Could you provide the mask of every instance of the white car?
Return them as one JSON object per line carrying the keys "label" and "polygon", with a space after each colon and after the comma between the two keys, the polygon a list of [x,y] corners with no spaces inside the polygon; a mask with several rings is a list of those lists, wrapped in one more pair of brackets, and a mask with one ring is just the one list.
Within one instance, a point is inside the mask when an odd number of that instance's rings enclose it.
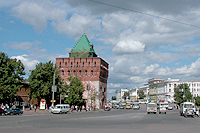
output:
{"label": "white car", "polygon": [[54,115],[55,113],[60,114],[65,113],[65,114],[69,112],[70,110],[70,105],[68,104],[58,104],[55,106],[56,107],[51,110],[51,111]]}

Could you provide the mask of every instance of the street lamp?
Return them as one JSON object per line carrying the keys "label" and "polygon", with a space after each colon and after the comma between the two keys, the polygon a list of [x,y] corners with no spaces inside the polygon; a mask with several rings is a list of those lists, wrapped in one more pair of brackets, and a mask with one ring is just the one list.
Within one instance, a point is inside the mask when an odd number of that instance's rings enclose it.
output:
{"label": "street lamp", "polygon": [[[55,74],[57,70],[57,69],[54,71],[53,80],[52,93],[52,107],[54,107],[54,94],[57,90],[57,86],[55,86]],[[60,95],[60,105],[61,103],[61,93]],[[58,70],[60,70],[64,69],[62,68],[60,69]]]}
{"label": "street lamp", "polygon": [[56,70],[54,71],[53,80],[52,93],[52,107],[54,107],[54,98],[55,86],[55,74]]}

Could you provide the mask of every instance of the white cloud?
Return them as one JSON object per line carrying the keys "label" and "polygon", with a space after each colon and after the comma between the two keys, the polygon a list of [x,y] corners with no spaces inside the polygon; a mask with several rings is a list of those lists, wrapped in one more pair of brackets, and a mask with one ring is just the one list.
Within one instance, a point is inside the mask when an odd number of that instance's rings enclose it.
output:
{"label": "white cloud", "polygon": [[67,12],[61,9],[54,7],[52,7],[52,3],[49,1],[44,1],[39,3],[33,2],[23,2],[19,5],[13,8],[13,14],[19,18],[21,18],[23,22],[33,25],[36,29],[44,30],[42,29],[46,28],[47,22],[48,20],[55,21],[62,21],[66,18],[67,14]]}
{"label": "white cloud", "polygon": [[118,43],[116,45],[113,49],[113,52],[116,54],[131,54],[143,52],[145,47],[145,44],[142,44],[142,43],[138,41],[128,40],[124,40],[122,41],[121,41]]}
{"label": "white cloud", "polygon": [[13,56],[10,58],[14,58],[12,59],[16,58],[17,60],[21,60],[21,61],[24,65],[25,66],[25,70],[26,74],[30,75],[28,74],[30,74],[29,70],[31,70],[35,69],[36,64],[40,62],[37,60],[31,59],[28,55],[24,54],[24,55]]}

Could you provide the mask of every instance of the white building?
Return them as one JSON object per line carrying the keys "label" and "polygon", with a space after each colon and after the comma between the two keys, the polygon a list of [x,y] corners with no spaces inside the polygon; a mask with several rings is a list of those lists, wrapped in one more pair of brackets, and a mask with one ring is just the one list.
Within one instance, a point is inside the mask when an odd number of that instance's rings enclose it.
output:
{"label": "white building", "polygon": [[163,100],[171,102],[172,102],[176,101],[174,99],[175,90],[174,90],[178,85],[186,83],[186,85],[187,83],[190,89],[190,91],[193,97],[197,97],[200,96],[200,79],[188,79],[186,80],[174,79],[169,78],[163,82],[157,83],[156,85],[157,93],[157,97],[159,100]]}
{"label": "white building", "polygon": [[142,90],[143,91],[145,96],[146,96],[145,99],[148,99],[149,93],[149,85],[148,84],[144,84],[144,85],[138,88],[138,90]]}

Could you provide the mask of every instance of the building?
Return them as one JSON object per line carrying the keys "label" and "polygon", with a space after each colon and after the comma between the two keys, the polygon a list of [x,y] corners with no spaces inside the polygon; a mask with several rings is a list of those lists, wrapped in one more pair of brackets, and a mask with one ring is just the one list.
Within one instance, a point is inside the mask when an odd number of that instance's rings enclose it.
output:
{"label": "building", "polygon": [[187,84],[189,86],[190,90],[191,93],[193,97],[197,97],[200,96],[200,80],[198,79],[184,79],[186,80],[174,79],[168,78],[167,80],[162,80],[161,78],[159,83],[157,79],[157,81],[153,82],[153,79],[150,79],[151,81],[149,85],[150,87],[149,93],[150,97],[150,99],[159,100],[163,100],[169,102],[175,102],[174,93],[175,95],[175,89],[178,85],[183,84]]}
{"label": "building", "polygon": [[[98,108],[98,109],[103,107],[106,103],[107,97],[107,84],[108,74],[109,68],[108,70],[109,65],[106,61],[99,57],[97,55],[94,49],[94,44],[90,43],[85,33],[82,36],[74,46],[70,53],[69,54],[69,58],[56,58],[56,66],[60,71],[60,77],[65,81],[63,82],[69,83],[67,79],[70,75],[73,77],[77,77],[81,80],[85,90],[83,94],[83,98],[85,102],[86,106],[90,106]],[[92,104],[91,96],[97,94],[96,100]]]}
{"label": "building", "polygon": [[158,101],[157,92],[157,84],[163,82],[163,79],[157,78],[152,78],[151,80],[150,78],[148,82],[149,86],[149,95],[150,99],[152,99],[156,101],[157,99]]}
{"label": "building", "polygon": [[144,99],[151,99],[148,97],[149,95],[149,85],[148,84],[144,84],[144,85],[138,88],[138,90],[142,90],[143,91],[145,96],[146,96]]}

